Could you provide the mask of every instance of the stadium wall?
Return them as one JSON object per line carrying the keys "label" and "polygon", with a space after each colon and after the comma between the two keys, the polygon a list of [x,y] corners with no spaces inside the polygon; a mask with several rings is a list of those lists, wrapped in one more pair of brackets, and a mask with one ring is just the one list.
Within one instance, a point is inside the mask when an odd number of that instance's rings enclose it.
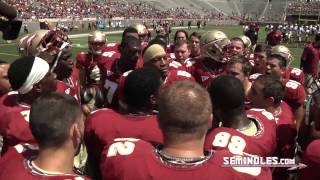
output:
{"label": "stadium wall", "polygon": [[[97,20],[93,18],[89,19],[78,20],[66,19],[41,19],[37,21],[24,21],[23,24],[26,24],[29,32],[30,33],[40,29],[40,22],[48,22],[52,28],[57,27],[55,26],[59,23],[63,23],[64,25],[68,25],[69,23],[75,26],[79,27],[79,29],[88,29],[88,24],[97,22]],[[125,27],[129,26],[130,24],[146,22],[147,25],[150,25],[152,22],[152,20],[134,19],[130,19],[116,18],[116,20],[111,20],[112,23],[116,22],[121,21],[121,24]],[[207,25],[239,25],[239,21],[235,20],[213,20],[207,19]],[[175,21],[176,25],[179,25],[181,20],[185,21],[184,22],[184,26],[186,26],[188,22],[188,21],[192,21],[192,25],[196,25],[197,20],[191,19],[171,20],[173,19],[163,19],[166,21]],[[107,25],[109,24],[109,20],[104,20],[105,24]],[[22,25],[21,32],[22,34],[24,30],[23,26]],[[159,21],[160,20],[154,19],[155,21]]]}

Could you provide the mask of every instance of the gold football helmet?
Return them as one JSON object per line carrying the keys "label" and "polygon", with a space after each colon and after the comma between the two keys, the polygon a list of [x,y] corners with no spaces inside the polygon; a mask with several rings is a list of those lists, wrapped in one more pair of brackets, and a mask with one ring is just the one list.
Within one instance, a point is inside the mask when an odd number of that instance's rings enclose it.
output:
{"label": "gold football helmet", "polygon": [[46,52],[50,54],[50,55],[54,55],[58,54],[61,50],[70,45],[70,41],[66,33],[62,31],[58,30],[39,30],[34,33],[30,35],[24,37],[19,40],[18,45],[18,49],[20,54],[26,56],[31,55],[35,56],[42,52]]}
{"label": "gold football helmet", "polygon": [[216,61],[221,62],[226,62],[226,60],[224,56],[225,50],[226,52],[226,48],[230,43],[230,41],[225,33],[221,31],[215,30],[214,31],[210,31],[204,34],[201,38],[201,43],[203,55],[211,58]]}
{"label": "gold football helmet", "polygon": [[94,54],[97,55],[102,54],[102,48],[106,43],[107,37],[106,39],[106,34],[102,32],[97,30],[92,32],[88,35],[88,41],[89,51]]}
{"label": "gold football helmet", "polygon": [[272,47],[271,51],[271,55],[275,54],[278,55],[282,56],[287,61],[286,65],[287,63],[287,68],[290,65],[293,60],[293,57],[291,51],[286,46],[282,45],[278,45],[273,47]]}
{"label": "gold football helmet", "polygon": [[138,33],[140,41],[143,42],[148,42],[148,31],[145,25],[138,23],[137,23],[132,26],[132,27],[136,29]]}
{"label": "gold football helmet", "polygon": [[244,35],[241,35],[237,37],[240,38],[243,42],[245,46],[245,51],[248,51],[251,47],[252,44],[250,38]]}

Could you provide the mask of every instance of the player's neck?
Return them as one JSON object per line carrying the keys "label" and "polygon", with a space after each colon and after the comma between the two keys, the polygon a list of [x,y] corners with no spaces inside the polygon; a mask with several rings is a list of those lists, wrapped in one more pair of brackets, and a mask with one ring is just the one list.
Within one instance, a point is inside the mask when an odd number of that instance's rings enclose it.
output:
{"label": "player's neck", "polygon": [[224,119],[224,120],[222,124],[223,127],[225,127],[237,129],[242,129],[246,127],[250,124],[251,120],[247,118],[246,114],[245,113],[241,113],[243,114],[235,116],[231,117],[233,116],[228,116],[222,119]]}
{"label": "player's neck", "polygon": [[178,142],[165,137],[163,146],[162,151],[167,154],[171,156],[180,157],[199,157],[204,156],[204,138],[200,140],[198,139],[189,140],[181,142]]}
{"label": "player's neck", "polygon": [[245,90],[245,94],[247,95],[252,85],[252,83],[248,80],[250,79],[246,78],[243,83],[244,89]]}
{"label": "player's neck", "polygon": [[33,162],[38,168],[47,172],[52,172],[55,174],[59,173],[60,174],[73,174],[73,159],[74,155],[72,151],[64,149],[48,149],[44,150],[39,150],[39,153],[37,157]]}
{"label": "player's neck", "polygon": [[274,106],[270,106],[266,108],[265,109],[265,110],[273,114],[274,116],[275,117],[279,117],[277,116],[281,115],[281,107],[280,106],[276,107]]}
{"label": "player's neck", "polygon": [[128,113],[131,114],[135,114],[140,115],[138,114],[144,115],[142,114],[147,115],[152,114],[153,110],[151,108],[145,107],[138,108],[134,107],[128,107]]}
{"label": "player's neck", "polygon": [[23,94],[19,94],[18,99],[17,97],[17,102],[18,104],[27,105],[31,105],[36,98],[32,93],[33,92],[30,92],[26,94],[21,95]]}

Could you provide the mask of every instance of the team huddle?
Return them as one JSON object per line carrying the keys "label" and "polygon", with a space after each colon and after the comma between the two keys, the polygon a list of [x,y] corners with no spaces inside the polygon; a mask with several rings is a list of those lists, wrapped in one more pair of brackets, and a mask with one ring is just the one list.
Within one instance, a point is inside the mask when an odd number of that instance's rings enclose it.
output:
{"label": "team huddle", "polygon": [[[141,24],[135,24],[125,29],[120,43],[107,43],[107,37],[102,31],[93,31],[88,36],[88,51],[77,54],[75,62],[71,58],[72,44],[67,34],[60,30],[39,30],[20,39],[17,45],[21,56],[10,65],[4,62],[0,62],[1,72],[7,77],[7,81],[0,80],[0,134],[3,138],[3,143],[0,160],[0,179],[30,180],[47,179],[61,180],[68,179],[80,180],[85,179],[121,180],[128,179],[260,179],[319,179],[320,158],[317,152],[320,148],[319,99],[318,63],[319,59],[320,34],[316,34],[314,42],[306,46],[301,57],[301,69],[289,67],[293,59],[292,52],[277,39],[277,33],[272,32],[268,35],[266,44],[257,44],[256,24],[251,26],[248,33],[230,38],[222,31],[214,30],[203,33],[193,32],[190,36],[185,30],[177,30],[171,43],[168,34],[160,32],[152,39],[146,27]],[[223,167],[225,157],[271,157],[295,159],[297,164],[305,164],[305,168],[293,167]]]}

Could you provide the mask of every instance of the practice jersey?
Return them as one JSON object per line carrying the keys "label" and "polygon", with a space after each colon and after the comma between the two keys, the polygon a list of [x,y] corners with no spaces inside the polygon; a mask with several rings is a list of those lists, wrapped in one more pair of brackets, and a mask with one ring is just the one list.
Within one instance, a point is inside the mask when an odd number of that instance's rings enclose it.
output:
{"label": "practice jersey", "polygon": [[276,135],[276,123],[272,114],[264,110],[260,109],[251,109],[247,111],[247,117],[253,121],[257,127],[258,131],[254,136],[248,136],[233,128],[220,127],[214,129],[210,132],[207,135],[205,143],[205,149],[229,149],[230,152],[234,154],[241,154],[246,153],[254,155],[258,155],[262,157],[272,156],[275,150],[277,142]]}
{"label": "practice jersey", "polygon": [[203,180],[218,179],[228,180],[235,179],[247,179],[245,180],[254,179],[271,179],[270,171],[269,168],[253,167],[222,167],[224,162],[224,158],[231,157],[233,156],[229,151],[208,151],[203,159],[191,163],[187,163],[170,160],[161,155],[160,154],[160,146],[155,146],[145,141],[131,138],[116,138],[111,146],[105,149],[102,155],[101,167],[101,171],[104,180],[119,179],[117,180],[132,179],[147,180],[151,179],[156,180],[161,180],[165,179],[170,180],[190,180],[199,179]]}

